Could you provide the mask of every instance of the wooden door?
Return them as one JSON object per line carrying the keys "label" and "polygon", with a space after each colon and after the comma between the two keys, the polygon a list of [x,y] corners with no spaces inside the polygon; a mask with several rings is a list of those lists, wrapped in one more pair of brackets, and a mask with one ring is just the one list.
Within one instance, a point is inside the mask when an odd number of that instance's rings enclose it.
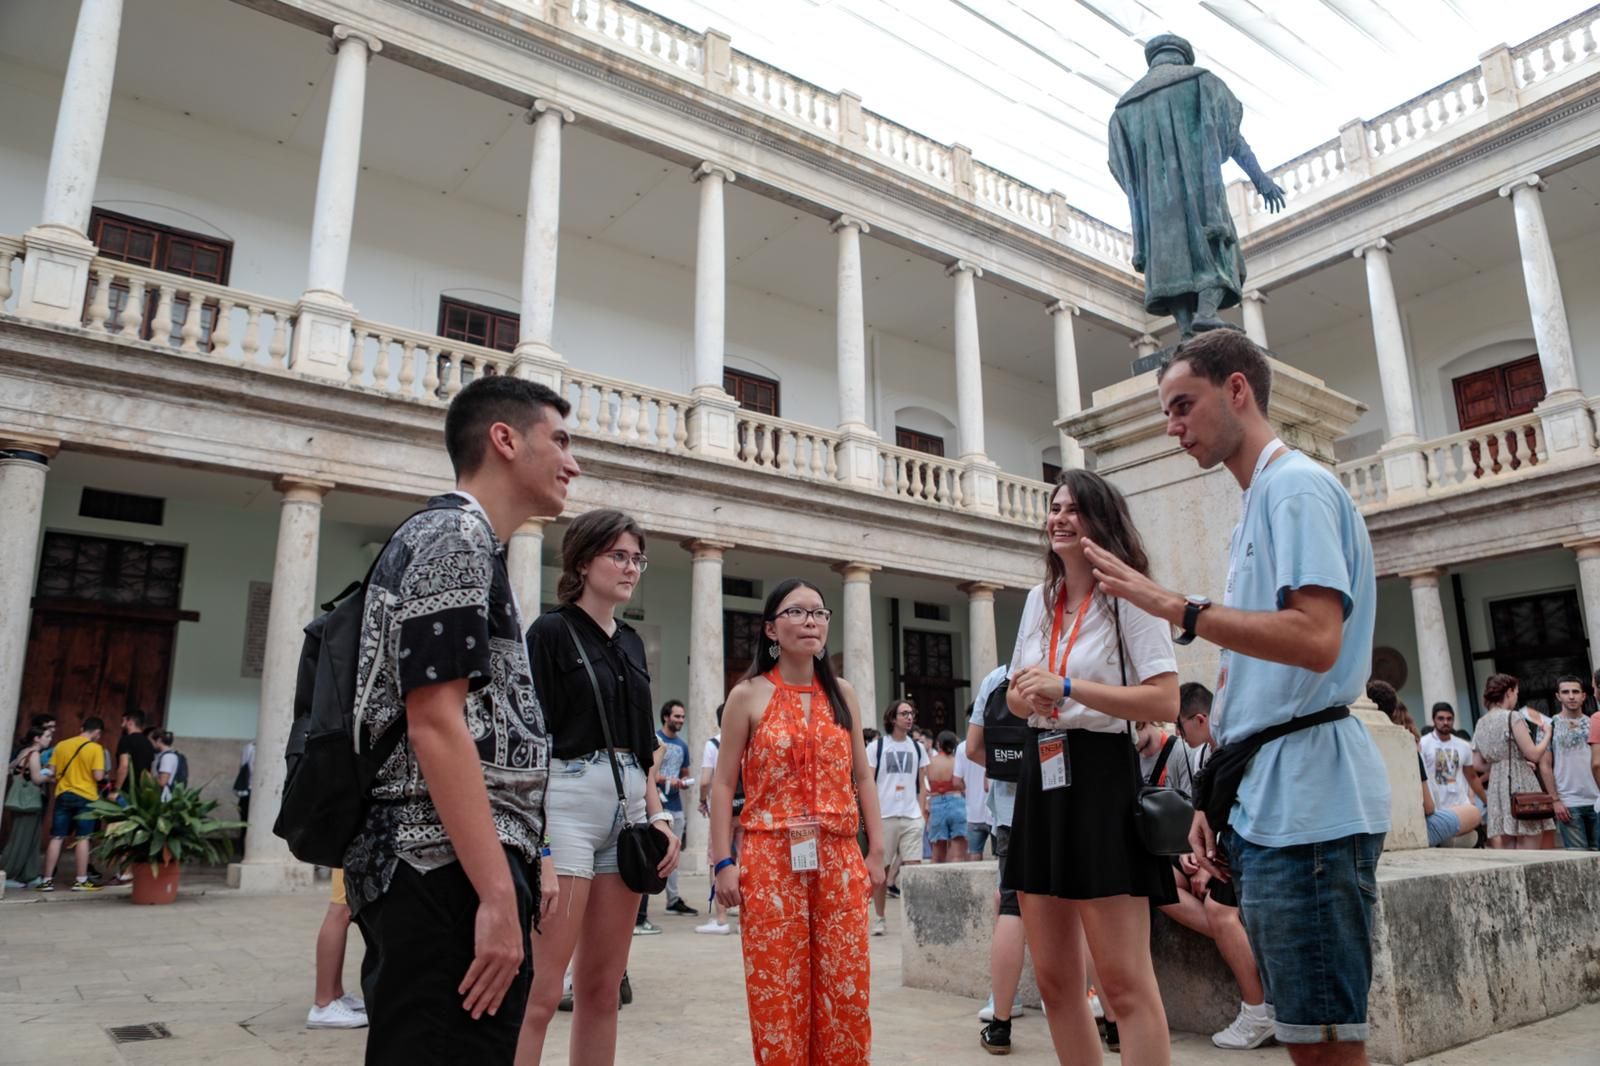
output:
{"label": "wooden door", "polygon": [[77,735],[85,718],[98,715],[106,725],[102,743],[115,755],[122,712],[136,708],[145,711],[150,729],[165,722],[177,621],[124,616],[99,604],[87,609],[36,607],[32,619],[17,724],[19,739],[34,714],[50,712],[57,716],[57,740]]}
{"label": "wooden door", "polygon": [[756,657],[760,642],[764,639],[762,617],[759,612],[724,610],[723,615],[724,643],[725,695],[741,679]]}
{"label": "wooden door", "polygon": [[953,640],[951,634],[911,630],[905,630],[903,638],[904,665],[903,686],[905,694],[914,704],[917,724],[937,736],[940,731],[955,729],[957,716],[955,695],[958,682],[953,673]]}

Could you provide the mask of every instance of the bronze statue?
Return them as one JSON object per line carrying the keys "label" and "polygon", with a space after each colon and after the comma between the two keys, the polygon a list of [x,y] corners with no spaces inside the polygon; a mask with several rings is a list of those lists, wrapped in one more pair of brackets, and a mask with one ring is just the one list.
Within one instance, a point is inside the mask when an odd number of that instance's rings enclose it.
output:
{"label": "bronze statue", "polygon": [[1182,37],[1166,33],[1150,40],[1144,48],[1149,70],[1116,104],[1109,125],[1110,170],[1129,198],[1134,242],[1133,267],[1145,276],[1147,311],[1174,316],[1184,339],[1200,331],[1232,326],[1217,315],[1218,310],[1239,304],[1246,272],[1227,202],[1221,167],[1230,156],[1240,164],[1274,213],[1283,207],[1285,193],[1264,173],[1240,132],[1243,107],[1219,77],[1194,65],[1194,48]]}

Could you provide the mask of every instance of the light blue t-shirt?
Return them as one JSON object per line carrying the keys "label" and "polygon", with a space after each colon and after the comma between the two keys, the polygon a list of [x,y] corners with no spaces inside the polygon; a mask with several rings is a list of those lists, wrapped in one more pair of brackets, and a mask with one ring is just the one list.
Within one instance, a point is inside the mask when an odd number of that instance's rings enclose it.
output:
{"label": "light blue t-shirt", "polygon": [[[1011,826],[1016,788],[1015,783],[990,779],[986,803],[991,819],[990,825],[997,828]],[[1008,666],[1002,665],[988,673],[979,685],[971,717],[972,721],[980,725],[983,721],[983,711],[996,688],[1007,679]]]}
{"label": "light blue t-shirt", "polygon": [[[1282,609],[1289,591],[1313,585],[1336,590],[1343,595],[1345,616],[1340,653],[1333,669],[1324,674],[1223,651],[1212,728],[1221,746],[1294,718],[1360,699],[1370,670],[1376,601],[1374,558],[1366,527],[1344,488],[1332,474],[1299,452],[1289,452],[1262,470],[1240,524],[1232,606],[1255,611]],[[1365,726],[1354,717],[1271,741],[1256,754],[1240,788],[1230,824],[1243,838],[1263,847],[1283,847],[1331,840],[1355,834],[1386,832],[1390,826],[1390,795],[1385,765]]]}

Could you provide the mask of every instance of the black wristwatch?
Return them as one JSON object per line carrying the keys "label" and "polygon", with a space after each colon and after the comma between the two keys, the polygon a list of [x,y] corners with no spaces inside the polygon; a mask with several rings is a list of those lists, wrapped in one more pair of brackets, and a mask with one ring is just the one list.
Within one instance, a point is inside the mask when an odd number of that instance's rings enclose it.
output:
{"label": "black wristwatch", "polygon": [[1176,645],[1188,645],[1196,639],[1196,627],[1199,615],[1212,604],[1209,597],[1190,595],[1186,597],[1186,604],[1182,621],[1182,633],[1173,639]]}

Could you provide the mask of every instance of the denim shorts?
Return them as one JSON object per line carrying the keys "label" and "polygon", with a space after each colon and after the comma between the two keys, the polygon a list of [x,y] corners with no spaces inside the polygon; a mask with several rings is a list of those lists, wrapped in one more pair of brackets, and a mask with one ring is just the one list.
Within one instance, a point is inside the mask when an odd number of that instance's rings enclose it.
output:
{"label": "denim shorts", "polygon": [[75,833],[81,839],[87,840],[96,830],[97,818],[86,811],[91,801],[74,793],[61,791],[56,795],[52,818],[51,837],[63,839]]}
{"label": "denim shorts", "polygon": [[973,822],[969,820],[967,824],[967,838],[969,855],[974,858],[981,858],[986,845],[993,835],[991,827],[988,823]]}
{"label": "denim shorts", "polygon": [[1429,847],[1442,847],[1448,845],[1461,830],[1459,817],[1448,808],[1437,808],[1434,812],[1426,817],[1426,823]]}
{"label": "denim shorts", "polygon": [[1240,910],[1268,997],[1276,1012],[1275,1036],[1283,1044],[1368,1040],[1368,996],[1372,975],[1371,939],[1377,893],[1375,873],[1385,834],[1358,834],[1319,843],[1273,848],[1254,845],[1229,829],[1225,845],[1237,886]]}
{"label": "denim shorts", "polygon": [[[576,759],[551,758],[546,799],[546,829],[557,874],[591,880],[598,874],[618,874],[617,841],[624,823],[607,752],[601,751]],[[645,774],[632,753],[617,753],[627,800],[627,816],[630,821],[643,822],[645,815]]]}
{"label": "denim shorts", "polygon": [[931,842],[945,842],[954,839],[965,839],[967,831],[965,797],[959,793],[942,793],[930,797],[928,825],[928,837]]}

